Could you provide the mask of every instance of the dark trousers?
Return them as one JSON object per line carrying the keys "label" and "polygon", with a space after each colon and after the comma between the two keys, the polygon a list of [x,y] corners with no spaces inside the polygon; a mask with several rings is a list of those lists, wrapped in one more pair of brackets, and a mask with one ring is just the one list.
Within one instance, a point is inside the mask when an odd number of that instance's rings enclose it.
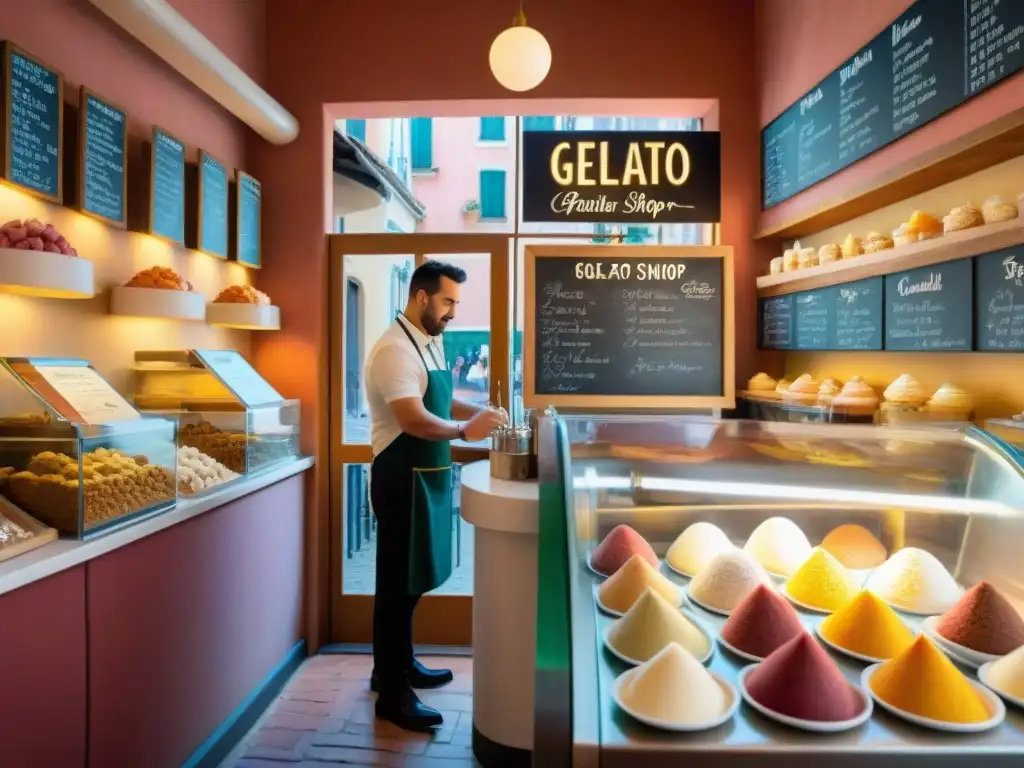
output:
{"label": "dark trousers", "polygon": [[407,674],[413,663],[412,623],[414,611],[421,595],[409,593],[410,497],[410,488],[383,470],[371,472],[371,501],[377,521],[376,566],[376,584],[373,623],[373,642],[374,668],[380,693],[384,696],[400,692],[408,687]]}

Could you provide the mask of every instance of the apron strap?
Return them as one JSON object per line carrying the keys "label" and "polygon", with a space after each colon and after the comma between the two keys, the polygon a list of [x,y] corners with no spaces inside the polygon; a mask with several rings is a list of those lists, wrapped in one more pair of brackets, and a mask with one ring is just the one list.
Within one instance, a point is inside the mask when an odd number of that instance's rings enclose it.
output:
{"label": "apron strap", "polygon": [[[426,371],[429,375],[430,370],[423,355],[422,350],[413,337],[401,318],[401,315],[396,315],[396,321],[399,325],[419,355]],[[435,356],[432,346],[428,341],[427,350],[438,371],[442,371],[447,370],[446,366],[442,366]]]}

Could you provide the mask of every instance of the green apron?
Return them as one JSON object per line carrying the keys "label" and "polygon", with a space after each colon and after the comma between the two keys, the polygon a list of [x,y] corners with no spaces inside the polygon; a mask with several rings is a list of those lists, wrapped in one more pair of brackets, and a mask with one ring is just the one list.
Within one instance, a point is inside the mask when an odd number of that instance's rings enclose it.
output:
{"label": "green apron", "polygon": [[[449,441],[430,441],[403,432],[375,458],[372,471],[387,479],[388,497],[409,505],[408,566],[407,590],[409,595],[420,595],[438,587],[450,577],[452,570],[452,503],[451,496],[452,472]],[[429,378],[423,398],[424,408],[434,416],[447,420],[451,419],[453,383],[450,371],[436,359],[431,346],[428,351],[438,370],[430,370],[421,349],[401,319],[396,319],[419,355]],[[400,515],[404,511],[396,508],[393,513]]]}

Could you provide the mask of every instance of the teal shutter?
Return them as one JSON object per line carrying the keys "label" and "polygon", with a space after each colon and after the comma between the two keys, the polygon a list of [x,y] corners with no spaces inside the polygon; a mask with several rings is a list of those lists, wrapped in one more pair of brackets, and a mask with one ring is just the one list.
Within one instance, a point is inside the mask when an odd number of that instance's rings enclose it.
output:
{"label": "teal shutter", "polygon": [[506,175],[505,170],[481,170],[480,175],[480,202],[481,206],[480,219],[504,219],[506,215],[505,185]]}
{"label": "teal shutter", "polygon": [[345,124],[347,135],[356,138],[365,143],[366,139],[366,119],[346,119]]}
{"label": "teal shutter", "polygon": [[551,131],[555,130],[555,116],[527,116],[523,118],[523,131]]}
{"label": "teal shutter", "polygon": [[625,242],[637,244],[646,242],[650,234],[646,226],[629,226],[626,231]]}
{"label": "teal shutter", "polygon": [[339,217],[338,221],[336,234],[345,234],[345,221],[344,217]]}
{"label": "teal shutter", "polygon": [[428,117],[415,117],[410,119],[411,141],[411,165],[413,170],[429,170],[433,168],[432,157],[432,119]]}
{"label": "teal shutter", "polygon": [[403,229],[392,219],[388,219],[386,223],[386,228],[387,232],[396,233],[405,233]]}
{"label": "teal shutter", "polygon": [[505,118],[501,116],[480,117],[480,141],[503,141],[506,139],[505,132]]}

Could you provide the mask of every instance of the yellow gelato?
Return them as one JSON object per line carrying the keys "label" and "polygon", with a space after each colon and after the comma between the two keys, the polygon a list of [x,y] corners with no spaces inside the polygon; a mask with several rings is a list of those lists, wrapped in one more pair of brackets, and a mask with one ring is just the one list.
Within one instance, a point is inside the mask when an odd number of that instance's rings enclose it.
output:
{"label": "yellow gelato", "polygon": [[653,567],[641,555],[634,555],[610,577],[602,583],[598,590],[598,596],[602,605],[609,610],[625,614],[648,588],[653,589],[672,604],[679,605],[681,601],[681,593],[678,587]]}
{"label": "yellow gelato", "polygon": [[859,584],[844,566],[823,548],[815,548],[810,555],[787,582],[783,590],[797,602],[809,607],[825,611],[833,611],[855,596],[859,589]]}

